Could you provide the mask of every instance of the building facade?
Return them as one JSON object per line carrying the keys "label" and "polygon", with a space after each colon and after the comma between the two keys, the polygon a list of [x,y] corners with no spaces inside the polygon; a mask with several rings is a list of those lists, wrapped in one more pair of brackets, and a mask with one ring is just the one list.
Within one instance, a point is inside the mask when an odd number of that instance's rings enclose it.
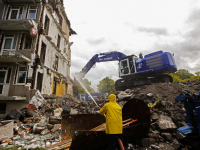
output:
{"label": "building facade", "polygon": [[64,8],[63,0],[0,0],[0,117],[8,113],[15,108],[20,108],[26,106],[36,90],[38,90],[43,94],[61,96],[69,94],[73,95],[73,81],[70,77],[71,55],[71,51],[70,46],[74,43],[69,41],[69,36],[77,33],[72,29]]}

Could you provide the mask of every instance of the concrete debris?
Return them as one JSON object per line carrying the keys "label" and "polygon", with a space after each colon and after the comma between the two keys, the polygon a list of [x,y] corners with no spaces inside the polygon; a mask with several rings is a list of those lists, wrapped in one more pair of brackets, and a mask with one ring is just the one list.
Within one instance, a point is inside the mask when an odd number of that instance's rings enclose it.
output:
{"label": "concrete debris", "polygon": [[158,127],[159,125],[160,130],[175,130],[178,128],[176,126],[170,117],[162,115],[161,114],[157,122]]}
{"label": "concrete debris", "polygon": [[132,96],[132,94],[128,94],[125,92],[121,91],[117,96],[118,96],[118,99],[119,101],[124,100],[129,100]]}
{"label": "concrete debris", "polygon": [[[200,82],[194,84],[193,81],[188,81],[184,83],[158,83],[135,88],[133,89],[128,89],[124,91],[118,91],[115,93],[113,93],[117,95],[117,101],[122,108],[126,102],[132,97],[138,99],[142,99],[147,105],[151,103],[153,104],[157,103],[153,107],[149,107],[151,114],[151,126],[148,134],[139,141],[125,145],[125,149],[131,150],[142,149],[187,149],[187,145],[183,145],[180,141],[184,139],[185,135],[176,130],[186,124],[186,113],[183,104],[175,102],[175,97],[179,95],[183,91],[187,90],[196,93],[200,91]],[[4,117],[5,122],[9,120],[5,118],[13,118],[14,124],[11,128],[15,129],[13,135],[12,133],[12,138],[8,137],[9,140],[5,141],[5,138],[0,140],[2,144],[0,146],[3,147],[7,146],[12,143],[15,145],[24,145],[28,149],[36,147],[45,147],[61,141],[61,119],[63,115],[68,114],[98,114],[99,109],[92,100],[85,101],[77,100],[76,98],[52,96],[44,95],[43,97],[45,102],[49,107],[43,105],[39,106],[37,110],[24,108],[24,109],[19,111],[13,110],[9,115]],[[103,95],[96,98],[95,100],[101,108],[108,101],[108,93]],[[2,125],[0,123],[0,130]]]}

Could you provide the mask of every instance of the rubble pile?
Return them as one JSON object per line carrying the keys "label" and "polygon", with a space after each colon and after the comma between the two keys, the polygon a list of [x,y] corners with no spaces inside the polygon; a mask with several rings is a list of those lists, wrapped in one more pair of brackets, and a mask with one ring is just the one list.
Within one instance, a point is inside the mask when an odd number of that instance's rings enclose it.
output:
{"label": "rubble pile", "polygon": [[[151,114],[151,126],[148,135],[139,141],[135,143],[129,143],[126,148],[130,150],[135,149],[147,148],[150,149],[177,149],[181,147],[186,147],[186,145],[182,145],[180,142],[184,137],[184,135],[176,130],[180,127],[186,125],[186,115],[184,107],[182,103],[176,103],[174,98],[184,91],[187,90],[194,93],[198,93],[200,90],[200,81],[188,81],[183,83],[159,83],[148,85],[143,86],[131,89],[127,89],[124,91],[118,91],[115,93],[117,96],[117,101],[122,108],[128,100],[135,98],[143,100],[149,107]],[[59,97],[55,96],[41,95],[45,98],[45,103],[40,106],[37,110],[25,108],[19,111],[13,111],[3,119],[12,120],[14,121],[13,129],[14,127],[14,136],[11,138],[2,138],[1,143],[2,148],[6,145],[21,145],[27,148],[45,147],[47,146],[61,141],[61,121],[62,115],[69,114],[85,114],[89,113],[92,114],[99,113],[99,109],[92,100],[84,101],[79,100],[71,96]],[[100,107],[101,107],[108,102],[108,92],[102,96],[96,98],[95,100]]]}

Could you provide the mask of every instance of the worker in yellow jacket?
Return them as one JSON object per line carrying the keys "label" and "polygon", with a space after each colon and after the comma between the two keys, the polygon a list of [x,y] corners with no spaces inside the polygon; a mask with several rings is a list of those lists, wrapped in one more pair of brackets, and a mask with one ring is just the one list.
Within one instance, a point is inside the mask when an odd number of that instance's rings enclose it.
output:
{"label": "worker in yellow jacket", "polygon": [[112,94],[108,96],[109,102],[104,105],[100,110],[100,114],[102,115],[106,114],[106,128],[107,140],[108,148],[109,150],[113,150],[115,147],[117,141],[117,137],[121,139],[121,141],[123,141],[122,138],[122,108],[117,104],[116,99],[116,95],[114,94]]}

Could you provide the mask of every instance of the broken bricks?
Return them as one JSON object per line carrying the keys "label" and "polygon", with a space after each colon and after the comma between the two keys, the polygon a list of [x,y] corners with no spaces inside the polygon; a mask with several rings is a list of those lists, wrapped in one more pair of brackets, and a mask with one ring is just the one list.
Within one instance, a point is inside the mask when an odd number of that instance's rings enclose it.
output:
{"label": "broken bricks", "polygon": [[[185,89],[196,92],[193,84],[189,82],[183,84],[177,83],[166,84],[162,83],[158,83],[150,85],[146,85],[139,88],[132,89],[128,89],[125,91],[118,91],[115,93],[118,98],[120,106],[123,107],[128,100],[130,96],[139,98],[141,97],[146,104],[152,103],[153,105],[160,98],[160,102],[153,108],[151,108],[151,117],[152,123],[148,135],[141,140],[138,145],[129,144],[129,149],[131,149],[131,145],[135,148],[150,146],[150,147],[155,149],[160,148],[160,149],[180,147],[180,141],[186,136],[175,129],[181,126],[186,120],[185,110],[183,104],[175,103],[174,99],[179,93]],[[62,115],[67,114],[70,112],[70,114],[93,113],[97,113],[98,108],[97,108],[92,100],[89,100],[84,102],[78,101],[74,101],[70,98],[59,98],[59,100],[56,100],[57,97],[52,97],[44,96],[47,105],[52,107],[52,110],[45,106],[39,107],[37,111],[29,109],[31,111],[24,110],[25,113],[25,117],[21,124],[16,118],[14,128],[15,132],[13,139],[17,144],[24,143],[19,141],[27,140],[28,142],[32,142],[37,139],[49,142],[50,146],[52,144],[51,140],[59,139],[61,125],[60,127],[61,119]],[[106,94],[96,98],[96,101],[100,107],[101,106],[108,102],[108,94]],[[54,110],[59,110],[63,109],[61,116],[54,116]],[[166,86],[164,91],[161,87],[164,87],[162,86]],[[15,125],[19,126],[15,130]],[[16,140],[15,138],[18,134],[18,139]],[[28,139],[29,140],[25,137],[33,137]],[[35,125],[34,132],[33,130],[34,124]],[[65,114],[63,112],[66,110]],[[18,111],[19,113],[22,111]],[[28,136],[33,135],[35,136]]]}

